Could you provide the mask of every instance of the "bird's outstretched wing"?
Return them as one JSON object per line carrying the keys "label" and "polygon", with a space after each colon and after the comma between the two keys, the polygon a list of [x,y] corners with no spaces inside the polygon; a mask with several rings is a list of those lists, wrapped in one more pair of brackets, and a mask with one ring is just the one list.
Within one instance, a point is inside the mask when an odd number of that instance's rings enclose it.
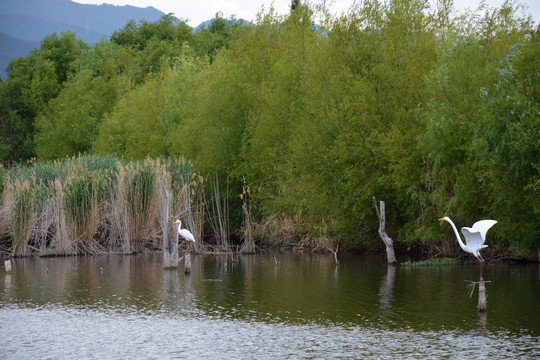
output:
{"label": "bird's outstretched wing", "polygon": [[472,227],[474,229],[480,231],[483,241],[485,241],[487,232],[491,227],[497,223],[497,221],[493,220],[480,220],[473,224]]}
{"label": "bird's outstretched wing", "polygon": [[467,247],[471,250],[479,250],[483,248],[487,247],[484,243],[484,238],[479,230],[472,228],[466,227],[462,227],[461,231],[465,238]]}

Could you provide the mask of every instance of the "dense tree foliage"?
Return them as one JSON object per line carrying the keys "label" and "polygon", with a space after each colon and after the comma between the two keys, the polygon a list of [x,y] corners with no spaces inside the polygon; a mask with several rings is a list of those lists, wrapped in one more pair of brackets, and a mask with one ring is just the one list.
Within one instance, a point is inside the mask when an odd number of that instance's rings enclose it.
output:
{"label": "dense tree foliage", "polygon": [[34,142],[35,128],[35,120],[38,114],[42,111],[49,101],[57,96],[69,77],[75,70],[75,63],[80,55],[88,46],[76,38],[74,33],[62,33],[61,37],[55,33],[44,38],[39,49],[35,49],[25,57],[17,58],[11,61],[7,69],[7,81],[0,83],[2,98],[0,105],[0,120],[2,132],[0,136],[0,158],[3,162],[20,161],[33,157],[36,153]]}
{"label": "dense tree foliage", "polygon": [[229,45],[234,32],[242,28],[243,22],[242,20],[238,20],[233,16],[227,19],[223,18],[222,14],[218,12],[213,20],[211,20],[207,27],[205,22],[200,29],[196,29],[190,41],[191,46],[196,50],[196,55],[201,57],[206,56],[212,61],[217,52],[223,48],[228,48]]}
{"label": "dense tree foliage", "polygon": [[127,23],[125,27],[113,33],[110,40],[114,43],[123,46],[131,47],[140,50],[144,50],[149,44],[151,40],[171,42],[178,42],[183,43],[190,40],[192,36],[192,32],[190,27],[182,21],[169,14],[163,17],[158,21],[153,23],[142,20],[138,24],[133,20]]}
{"label": "dense tree foliage", "polygon": [[439,0],[433,8],[425,0],[364,0],[361,5],[340,16],[330,16],[325,9],[296,4],[289,15],[277,15],[273,9],[260,13],[254,25],[217,16],[209,26],[192,33],[185,23],[167,15],[157,23],[132,22],[91,48],[67,34],[45,38],[40,49],[11,63],[6,81],[0,83],[1,157],[3,162],[26,159],[37,154],[40,159],[52,159],[81,152],[112,153],[129,158],[181,156],[191,160],[199,172],[228,185],[232,214],[241,214],[239,195],[248,184],[255,218],[262,223],[267,218],[293,219],[301,230],[312,234],[365,242],[375,240],[377,223],[372,197],[386,200],[389,231],[397,241],[442,240],[452,235],[437,224],[437,218],[446,215],[466,226],[484,217],[500,221],[490,232],[490,243],[524,254],[540,247],[540,94],[540,29],[521,13],[519,4],[509,0],[496,10],[484,7],[472,14],[455,14],[451,0]]}

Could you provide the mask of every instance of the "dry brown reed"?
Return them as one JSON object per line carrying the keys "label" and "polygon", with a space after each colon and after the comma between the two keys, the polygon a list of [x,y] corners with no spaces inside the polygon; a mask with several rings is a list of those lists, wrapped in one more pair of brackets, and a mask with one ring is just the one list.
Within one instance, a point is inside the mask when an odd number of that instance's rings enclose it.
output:
{"label": "dry brown reed", "polygon": [[64,210],[67,232],[70,239],[83,247],[92,248],[94,236],[97,232],[98,216],[98,208],[97,181],[80,163],[75,170],[69,173],[63,185],[64,201]]}
{"label": "dry brown reed", "polygon": [[[184,227],[191,231],[197,241],[191,247],[191,252],[202,252],[206,251],[205,245],[202,241],[203,236],[205,215],[204,194],[204,178],[194,172],[185,171],[186,167],[190,167],[189,163],[182,159],[173,162],[168,164],[169,173],[177,175],[171,183],[172,203],[172,210],[173,218],[181,220]],[[178,172],[179,168],[184,170]]]}
{"label": "dry brown reed", "polygon": [[193,232],[201,247],[205,212],[203,200],[204,186],[203,178],[192,172],[190,163],[181,159],[147,159],[143,161],[126,163],[114,158],[86,155],[51,163],[33,162],[25,167],[19,167],[9,171],[5,176],[0,208],[0,243],[12,256],[93,254],[105,252],[116,252],[129,253],[162,248],[163,222],[160,218],[160,204],[164,201],[160,189],[166,188],[171,194],[171,206],[174,216],[181,218],[184,224]]}
{"label": "dry brown reed", "polygon": [[[251,221],[251,230],[253,238],[257,240],[257,242],[261,248],[277,248],[303,250],[307,249],[312,250],[320,250],[324,249],[325,240],[325,236],[313,236],[310,231],[305,220],[300,213],[293,216],[271,214],[271,215],[264,217],[258,221]],[[250,218],[253,218],[252,213]]]}
{"label": "dry brown reed", "polygon": [[254,239],[253,234],[253,225],[252,212],[250,187],[246,184],[245,177],[243,179],[243,186],[242,193],[240,197],[242,201],[242,207],[244,219],[243,223],[242,232],[243,242],[242,246],[240,250],[241,253],[255,253],[256,248]]}
{"label": "dry brown reed", "polygon": [[121,217],[120,223],[127,225],[127,236],[129,247],[126,243],[122,249],[127,253],[140,251],[145,248],[152,239],[156,239],[159,235],[158,205],[159,199],[158,183],[156,180],[156,173],[155,164],[150,158],[142,162],[132,162],[126,165],[119,163],[118,168],[117,189],[118,195],[113,206],[118,208],[117,214]]}
{"label": "dry brown reed", "polygon": [[11,233],[13,239],[12,256],[24,256],[28,254],[29,241],[32,230],[34,226],[34,221],[36,217],[36,204],[33,187],[31,181],[27,180],[20,181],[16,180],[15,182],[7,184],[6,189],[8,193],[7,198],[11,199],[10,223]]}
{"label": "dry brown reed", "polygon": [[[0,196],[0,239],[8,239],[10,236],[10,213],[12,206],[13,199],[12,194],[2,190],[2,194]],[[1,241],[0,244],[4,249],[5,245],[5,241]]]}
{"label": "dry brown reed", "polygon": [[208,220],[213,230],[216,244],[219,251],[231,252],[229,225],[228,221],[229,217],[228,210],[228,191],[223,201],[221,196],[218,178],[216,177],[216,181],[211,183],[211,193],[212,197],[210,202],[206,202],[208,213]]}
{"label": "dry brown reed", "polygon": [[[73,255],[77,253],[76,245],[70,240],[67,222],[66,219],[64,199],[63,183],[59,178],[52,181],[52,189],[50,202],[51,206],[50,213],[48,213],[52,218],[53,228],[53,232],[51,241],[49,247],[44,240],[40,253],[42,255]],[[48,223],[47,222],[44,227],[49,228]]]}

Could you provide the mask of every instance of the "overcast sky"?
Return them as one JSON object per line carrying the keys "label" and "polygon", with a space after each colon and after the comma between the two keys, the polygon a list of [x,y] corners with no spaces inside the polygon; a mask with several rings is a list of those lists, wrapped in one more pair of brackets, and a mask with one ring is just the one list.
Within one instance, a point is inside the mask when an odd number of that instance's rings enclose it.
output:
{"label": "overcast sky", "polygon": [[[146,7],[151,6],[165,13],[172,13],[179,18],[188,19],[188,24],[192,26],[197,26],[202,22],[213,18],[217,12],[222,12],[225,17],[232,15],[247,20],[254,20],[256,15],[261,9],[263,5],[267,10],[273,2],[276,11],[280,14],[284,14],[288,13],[291,0],[180,0],[80,0],[74,0],[75,2],[89,4],[100,4],[104,3],[118,5],[131,5],[139,7]],[[534,21],[538,24],[540,19],[540,0],[518,0],[518,2],[524,4],[528,7],[528,11],[533,17]],[[476,9],[480,3],[480,0],[454,0],[455,9],[460,11],[467,8]],[[353,4],[354,0],[333,0],[333,5],[329,8],[334,12],[339,13],[348,9]],[[486,0],[485,3],[492,7],[497,7],[501,5],[504,0]]]}

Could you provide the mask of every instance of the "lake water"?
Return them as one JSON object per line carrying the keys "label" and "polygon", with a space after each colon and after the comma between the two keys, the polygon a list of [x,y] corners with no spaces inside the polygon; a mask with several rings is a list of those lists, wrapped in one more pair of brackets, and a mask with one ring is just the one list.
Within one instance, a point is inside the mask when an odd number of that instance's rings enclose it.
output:
{"label": "lake water", "polygon": [[212,256],[192,255],[192,273],[186,276],[182,270],[164,270],[160,253],[145,255],[14,259],[12,275],[0,270],[0,357],[4,359],[190,359],[395,359],[531,359],[540,358],[540,268],[538,264],[515,265],[487,264],[484,271],[488,296],[488,312],[480,315],[476,309],[478,293],[469,298],[468,281],[478,281],[479,269],[477,264],[430,268],[387,267],[383,257],[347,255],[336,266],[332,254],[278,253],[248,256]]}

